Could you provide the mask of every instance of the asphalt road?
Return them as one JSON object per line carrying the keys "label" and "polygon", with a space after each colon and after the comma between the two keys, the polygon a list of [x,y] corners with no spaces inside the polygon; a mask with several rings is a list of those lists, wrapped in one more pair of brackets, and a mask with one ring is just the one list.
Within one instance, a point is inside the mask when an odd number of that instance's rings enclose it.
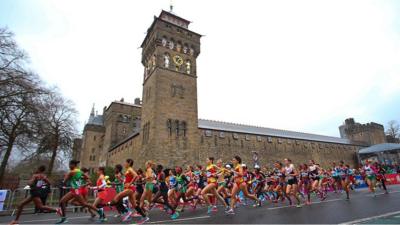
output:
{"label": "asphalt road", "polygon": [[[167,216],[165,212],[155,209],[150,212],[150,224],[174,223],[191,224],[262,224],[316,224],[363,223],[367,223],[372,219],[387,215],[394,215],[400,212],[400,186],[389,186],[390,194],[383,194],[380,190],[375,198],[365,190],[366,189],[352,192],[350,201],[344,200],[345,194],[341,194],[329,193],[328,197],[324,202],[316,201],[310,205],[305,205],[301,208],[291,207],[284,203],[274,204],[267,203],[257,209],[250,206],[240,206],[236,211],[236,215],[226,215],[221,207],[217,213],[208,215],[204,208],[193,211],[189,209],[181,213],[181,217],[173,221]],[[20,224],[54,224],[59,218],[54,214],[41,214],[37,215],[27,214],[21,217]],[[89,220],[88,214],[76,213],[68,213],[68,224],[98,224],[98,221]],[[114,224],[121,223],[118,218],[114,218],[112,214],[108,213],[108,221],[104,224]],[[13,218],[9,216],[0,217],[0,224],[8,224]],[[129,224],[135,223],[138,219],[134,218]]]}

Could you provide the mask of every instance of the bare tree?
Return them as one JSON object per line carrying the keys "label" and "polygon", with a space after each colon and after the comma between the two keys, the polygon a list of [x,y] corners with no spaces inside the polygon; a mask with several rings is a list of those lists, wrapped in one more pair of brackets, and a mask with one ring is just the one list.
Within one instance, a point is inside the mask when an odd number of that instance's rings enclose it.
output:
{"label": "bare tree", "polygon": [[36,110],[35,102],[42,91],[40,79],[34,74],[25,70],[26,57],[24,51],[18,48],[12,33],[5,28],[0,28],[0,154],[2,158],[0,166],[0,183],[4,176],[8,161],[14,148],[18,148],[22,150],[28,148],[33,136],[33,123]]}
{"label": "bare tree", "polygon": [[388,142],[392,142],[396,143],[399,142],[400,134],[400,126],[398,122],[394,120],[392,120],[388,122],[388,127],[386,131],[387,139],[388,137]]}
{"label": "bare tree", "polygon": [[52,90],[50,94],[46,95],[41,99],[41,103],[39,107],[40,113],[38,114],[39,120],[38,118],[40,131],[38,154],[50,154],[50,158],[48,172],[49,176],[53,171],[54,165],[58,155],[61,153],[63,157],[68,156],[69,158],[72,153],[72,146],[74,137],[77,135],[76,122],[77,113],[72,102],[62,97],[57,90]]}
{"label": "bare tree", "polygon": [[1,153],[3,156],[0,167],[0,182],[2,181],[8,161],[11,155],[12,150],[16,147],[20,149],[24,149],[28,148],[32,138],[34,137],[34,126],[35,114],[37,113],[36,102],[38,96],[37,93],[29,93],[31,94],[20,95],[14,96],[10,98],[7,98],[9,102],[13,102],[13,104],[6,107],[0,107],[0,145]]}
{"label": "bare tree", "polygon": [[14,39],[14,34],[6,28],[1,28],[0,26],[0,71],[4,71],[7,70],[11,68],[15,70],[23,71],[24,63],[25,63],[27,58],[25,52],[19,48],[15,40]]}

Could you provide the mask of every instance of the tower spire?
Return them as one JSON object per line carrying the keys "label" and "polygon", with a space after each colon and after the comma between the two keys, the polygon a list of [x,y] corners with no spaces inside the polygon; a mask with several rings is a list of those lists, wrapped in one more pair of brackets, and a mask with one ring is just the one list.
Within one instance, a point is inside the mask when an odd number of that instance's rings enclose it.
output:
{"label": "tower spire", "polygon": [[95,114],[95,104],[93,103],[91,111],[91,114],[89,115],[94,116]]}
{"label": "tower spire", "polygon": [[170,13],[173,13],[173,0],[170,0]]}
{"label": "tower spire", "polygon": [[89,118],[88,123],[90,123],[94,120],[95,116],[95,105],[93,104]]}

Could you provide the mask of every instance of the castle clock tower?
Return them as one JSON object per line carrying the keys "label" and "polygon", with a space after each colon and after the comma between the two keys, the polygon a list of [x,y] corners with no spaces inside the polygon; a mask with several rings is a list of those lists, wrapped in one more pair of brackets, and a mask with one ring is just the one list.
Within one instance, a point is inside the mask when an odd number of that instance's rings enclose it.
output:
{"label": "castle clock tower", "polygon": [[200,139],[198,127],[196,59],[200,52],[200,35],[188,29],[190,22],[170,12],[162,11],[159,17],[155,17],[141,46],[142,50],[142,63],[144,67],[143,94],[141,135],[142,143],[141,153],[138,157],[139,162],[150,159],[167,166],[188,164],[198,160],[199,151],[196,147]]}

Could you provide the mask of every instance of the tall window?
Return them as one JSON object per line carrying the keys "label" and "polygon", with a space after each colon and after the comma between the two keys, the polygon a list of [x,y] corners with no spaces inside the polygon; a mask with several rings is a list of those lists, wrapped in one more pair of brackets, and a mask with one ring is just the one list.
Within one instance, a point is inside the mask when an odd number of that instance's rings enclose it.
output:
{"label": "tall window", "polygon": [[176,135],[178,138],[179,134],[179,120],[175,120],[175,129]]}
{"label": "tall window", "polygon": [[183,136],[186,137],[187,129],[187,125],[185,121],[183,121],[182,124],[182,128]]}
{"label": "tall window", "polygon": [[173,120],[169,119],[167,121],[167,126],[168,132],[171,137],[172,134],[172,121]]}

